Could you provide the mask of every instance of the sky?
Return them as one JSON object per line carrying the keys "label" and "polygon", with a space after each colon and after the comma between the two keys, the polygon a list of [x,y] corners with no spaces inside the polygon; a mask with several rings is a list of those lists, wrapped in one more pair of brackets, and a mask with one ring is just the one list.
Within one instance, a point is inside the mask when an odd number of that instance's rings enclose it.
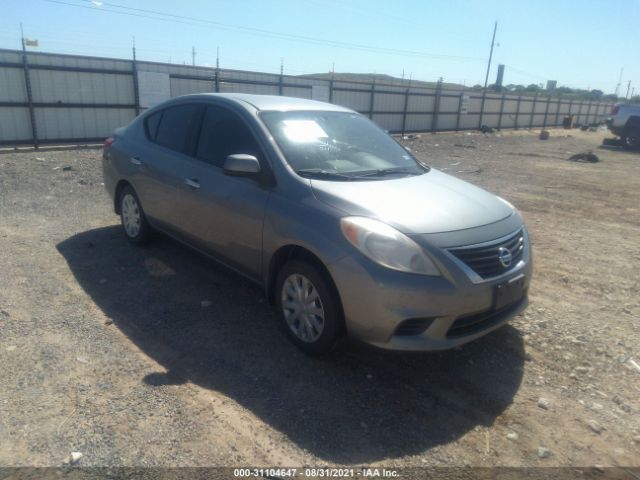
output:
{"label": "sky", "polygon": [[0,0],[0,48],[20,49],[20,21],[23,25],[25,37],[39,40],[38,51],[124,58],[131,58],[134,36],[138,59],[191,65],[194,46],[196,65],[215,66],[218,48],[221,67],[278,73],[282,64],[285,73],[294,75],[329,71],[386,74],[429,81],[443,77],[444,81],[471,85],[484,83],[494,22],[499,22],[489,83],[494,83],[498,64],[506,64],[504,84],[537,84],[556,79],[559,85],[615,93],[622,68],[621,97],[627,93],[628,81],[640,95],[640,0],[394,0],[172,0]]}

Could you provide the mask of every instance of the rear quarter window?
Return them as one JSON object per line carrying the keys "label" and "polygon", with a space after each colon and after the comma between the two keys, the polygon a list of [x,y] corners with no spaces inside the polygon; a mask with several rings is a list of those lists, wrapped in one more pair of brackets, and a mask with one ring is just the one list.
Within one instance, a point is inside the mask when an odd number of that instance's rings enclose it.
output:
{"label": "rear quarter window", "polygon": [[148,116],[145,121],[145,129],[148,139],[155,141],[159,125],[162,117],[163,111],[160,111]]}

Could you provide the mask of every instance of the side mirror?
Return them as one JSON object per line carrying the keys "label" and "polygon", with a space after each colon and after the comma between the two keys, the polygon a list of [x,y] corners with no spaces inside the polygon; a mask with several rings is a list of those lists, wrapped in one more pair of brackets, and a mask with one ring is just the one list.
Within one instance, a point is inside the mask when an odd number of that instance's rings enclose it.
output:
{"label": "side mirror", "polygon": [[226,157],[223,167],[224,173],[231,176],[252,176],[260,172],[261,170],[260,164],[258,160],[255,156],[246,154],[233,154]]}

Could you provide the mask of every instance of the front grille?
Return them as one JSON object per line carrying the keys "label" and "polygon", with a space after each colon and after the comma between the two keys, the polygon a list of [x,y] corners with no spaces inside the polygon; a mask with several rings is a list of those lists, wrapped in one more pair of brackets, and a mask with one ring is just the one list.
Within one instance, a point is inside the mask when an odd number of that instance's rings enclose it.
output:
{"label": "front grille", "polygon": [[[499,276],[517,265],[523,255],[525,246],[523,229],[522,229],[503,240],[492,244],[476,247],[464,247],[449,249],[449,251],[481,277],[485,279]],[[501,249],[507,249],[511,255],[511,262],[506,266],[503,265],[500,260]]]}

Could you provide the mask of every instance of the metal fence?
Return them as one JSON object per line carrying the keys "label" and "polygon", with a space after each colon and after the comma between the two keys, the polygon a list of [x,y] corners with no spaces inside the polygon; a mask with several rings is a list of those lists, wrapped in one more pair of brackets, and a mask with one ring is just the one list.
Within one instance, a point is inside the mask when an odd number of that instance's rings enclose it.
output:
{"label": "metal fence", "polygon": [[611,104],[592,101],[577,101],[542,95],[531,97],[442,88],[440,84],[434,88],[328,80],[255,72],[117,59],[7,50],[0,49],[0,145],[35,145],[55,143],[82,143],[102,140],[116,128],[126,124],[142,110],[139,74],[143,72],[165,73],[168,78],[168,96],[173,97],[190,93],[211,92],[236,92],[279,95],[316,99],[319,91],[327,101],[353,109],[367,116],[390,132],[398,133],[477,129],[483,125],[494,128],[517,128],[546,127],[561,125],[565,116],[574,114],[577,124],[594,123],[608,114]]}

